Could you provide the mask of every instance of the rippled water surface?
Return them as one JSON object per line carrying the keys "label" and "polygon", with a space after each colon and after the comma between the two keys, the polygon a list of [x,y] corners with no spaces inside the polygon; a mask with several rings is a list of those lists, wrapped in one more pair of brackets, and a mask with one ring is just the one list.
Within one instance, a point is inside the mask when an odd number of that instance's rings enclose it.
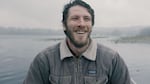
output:
{"label": "rippled water surface", "polygon": [[[47,47],[57,43],[62,40],[60,40],[61,38],[62,37],[54,36],[20,36],[0,35],[0,84],[22,84],[22,82],[26,75],[30,64],[33,59],[39,52]],[[112,42],[108,41],[108,39],[96,38],[97,41],[118,51],[123,58],[127,64],[129,68],[132,77],[137,83],[138,84],[149,84],[150,72],[150,44],[143,44],[131,43],[133,44],[127,43],[122,43],[116,44]],[[60,38],[60,39],[58,39],[56,38]]]}

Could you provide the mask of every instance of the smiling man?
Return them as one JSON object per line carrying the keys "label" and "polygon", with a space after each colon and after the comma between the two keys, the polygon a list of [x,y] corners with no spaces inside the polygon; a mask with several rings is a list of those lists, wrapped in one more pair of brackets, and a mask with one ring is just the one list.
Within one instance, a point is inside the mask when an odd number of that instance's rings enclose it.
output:
{"label": "smiling man", "polygon": [[66,37],[63,41],[53,46],[46,49],[38,54],[32,63],[28,72],[28,74],[25,80],[24,79],[24,84],[132,84],[128,69],[122,58],[121,58],[117,52],[100,44],[95,41],[90,37],[94,23],[94,10],[85,2],[81,0],[76,0],[74,1],[69,3],[64,6],[62,23]]}
{"label": "smiling man", "polygon": [[72,53],[76,56],[78,56],[82,54],[88,47],[91,41],[90,36],[92,28],[92,17],[85,7],[78,5],[75,6],[71,7],[68,12],[68,16],[66,20],[66,23],[62,24],[64,25],[64,30],[67,37],[66,40],[68,44],[68,47],[72,50],[74,51]]}

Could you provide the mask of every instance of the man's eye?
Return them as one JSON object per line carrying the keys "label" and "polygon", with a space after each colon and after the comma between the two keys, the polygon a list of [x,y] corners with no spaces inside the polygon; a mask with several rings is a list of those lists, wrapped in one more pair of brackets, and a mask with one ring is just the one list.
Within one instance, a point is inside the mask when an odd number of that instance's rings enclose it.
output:
{"label": "man's eye", "polygon": [[88,17],[85,17],[84,19],[85,21],[89,21],[92,20]]}
{"label": "man's eye", "polygon": [[79,19],[76,17],[71,18],[74,20],[75,20]]}

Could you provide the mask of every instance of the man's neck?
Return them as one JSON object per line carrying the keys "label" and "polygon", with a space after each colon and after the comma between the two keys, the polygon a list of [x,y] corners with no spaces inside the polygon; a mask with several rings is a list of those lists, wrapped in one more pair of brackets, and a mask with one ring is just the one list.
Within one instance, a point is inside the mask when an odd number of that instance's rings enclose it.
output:
{"label": "man's neck", "polygon": [[84,52],[86,51],[90,43],[90,39],[86,45],[80,48],[76,47],[75,45],[70,42],[70,40],[67,40],[67,44],[69,48],[73,55],[74,55],[78,57]]}

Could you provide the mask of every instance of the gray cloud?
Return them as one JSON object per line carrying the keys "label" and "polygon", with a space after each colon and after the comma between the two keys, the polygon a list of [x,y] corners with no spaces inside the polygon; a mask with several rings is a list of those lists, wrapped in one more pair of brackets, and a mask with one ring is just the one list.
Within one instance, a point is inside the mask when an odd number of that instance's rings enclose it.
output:
{"label": "gray cloud", "polygon": [[[61,28],[61,15],[62,9],[64,4],[70,0],[0,0],[0,26],[10,26],[27,27],[54,28]],[[84,0],[86,1],[94,7],[96,14],[96,22],[95,26],[97,27],[104,26],[125,26],[144,25],[150,25],[150,4],[149,6],[150,1],[148,0],[94,0]]]}

